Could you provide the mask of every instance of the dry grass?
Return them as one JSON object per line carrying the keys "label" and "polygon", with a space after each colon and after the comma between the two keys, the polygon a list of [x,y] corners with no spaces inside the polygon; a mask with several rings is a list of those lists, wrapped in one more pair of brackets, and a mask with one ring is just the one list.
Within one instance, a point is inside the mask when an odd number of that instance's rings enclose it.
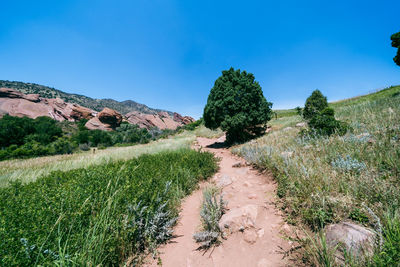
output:
{"label": "dry grass", "polygon": [[199,137],[212,138],[216,138],[221,137],[224,133],[221,129],[213,130],[211,130],[207,128],[203,125],[201,125],[194,130],[194,134]]}
{"label": "dry grass", "polygon": [[328,137],[300,138],[299,129],[292,126],[300,120],[299,116],[287,117],[272,121],[272,132],[260,138],[234,148],[233,152],[242,156],[248,161],[258,166],[272,171],[278,183],[278,194],[282,200],[282,208],[286,210],[289,222],[296,224],[305,224],[311,229],[318,232],[324,225],[348,219],[373,227],[373,220],[365,207],[369,208],[384,221],[387,213],[397,213],[400,207],[400,97],[396,92],[400,88],[394,88],[396,93],[390,94],[386,93],[384,97],[361,102],[357,100],[353,105],[348,103],[335,109],[337,118],[348,122],[354,129],[354,133],[349,133],[342,137],[335,135]]}
{"label": "dry grass", "polygon": [[6,186],[9,181],[13,181],[19,179],[24,183],[34,181],[39,177],[50,173],[57,170],[65,171],[80,168],[86,168],[93,165],[98,165],[107,163],[111,161],[128,160],[146,153],[151,154],[163,151],[180,149],[189,147],[195,138],[194,134],[189,132],[185,132],[176,136],[167,139],[163,139],[147,144],[124,147],[113,147],[102,150],[98,150],[94,153],[91,151],[74,154],[50,156],[28,159],[21,159],[4,161],[0,162],[0,186]]}

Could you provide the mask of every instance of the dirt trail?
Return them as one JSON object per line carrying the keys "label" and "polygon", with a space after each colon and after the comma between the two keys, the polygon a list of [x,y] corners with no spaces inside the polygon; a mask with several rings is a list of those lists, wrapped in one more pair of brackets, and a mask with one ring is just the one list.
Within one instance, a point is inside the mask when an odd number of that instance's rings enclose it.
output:
{"label": "dirt trail", "polygon": [[[199,213],[202,200],[202,188],[207,185],[202,183],[201,188],[186,198],[183,202],[179,220],[174,233],[177,237],[172,239],[169,243],[159,248],[160,257],[162,266],[171,267],[196,267],[200,266],[231,267],[254,266],[258,267],[275,266],[287,266],[291,265],[287,259],[283,259],[283,252],[291,248],[292,244],[283,238],[284,234],[290,231],[289,226],[285,223],[279,210],[275,208],[274,203],[276,186],[271,176],[264,175],[246,165],[244,160],[230,153],[228,149],[218,147],[224,138],[216,139],[198,138],[195,147],[214,153],[217,157],[221,158],[220,169],[211,181],[223,188],[223,198],[228,202],[227,206],[228,210],[225,216],[225,221],[230,223],[230,230],[234,229],[234,222],[242,221],[243,226],[229,234],[225,240],[218,246],[205,252],[196,250],[198,246],[193,239],[193,234],[199,230],[201,225]],[[157,266],[157,261],[147,264],[147,266]]]}

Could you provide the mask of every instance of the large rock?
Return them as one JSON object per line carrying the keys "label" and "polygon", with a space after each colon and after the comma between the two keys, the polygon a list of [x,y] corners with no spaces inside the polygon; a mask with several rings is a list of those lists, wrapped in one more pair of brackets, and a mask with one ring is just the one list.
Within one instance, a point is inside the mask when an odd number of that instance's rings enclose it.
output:
{"label": "large rock", "polygon": [[113,128],[117,127],[121,124],[122,120],[122,115],[116,111],[112,109],[108,108],[104,108],[98,115],[99,120],[103,123],[112,127]]}
{"label": "large rock", "polygon": [[74,104],[72,108],[72,110],[70,114],[70,117],[78,121],[82,119],[88,119],[88,120],[94,117],[94,113],[93,110]]}
{"label": "large rock", "polygon": [[219,226],[222,231],[227,234],[246,230],[244,229],[254,228],[256,227],[255,223],[258,215],[258,206],[250,204],[245,206],[238,208],[231,209],[222,216],[219,222]]}
{"label": "large rock", "polygon": [[335,259],[338,264],[343,264],[345,259],[344,258],[344,252],[345,250],[349,253],[355,258],[362,258],[365,256],[370,256],[373,254],[375,241],[377,236],[373,230],[359,225],[351,222],[340,222],[342,223],[328,225],[325,229],[326,240],[327,244],[330,248],[337,248],[335,255]]}
{"label": "large rock", "polygon": [[146,114],[135,111],[134,111],[125,115],[128,122],[132,124],[137,124],[139,127],[144,128],[150,129],[151,128],[156,127],[160,129],[175,129],[179,126],[183,126],[183,123],[175,121],[167,112],[162,112],[155,114]]}
{"label": "large rock", "polygon": [[175,112],[173,115],[173,120],[184,125],[186,125],[195,121],[192,117],[188,116],[183,116],[178,113]]}
{"label": "large rock", "polygon": [[108,124],[106,124],[100,121],[98,117],[92,117],[84,126],[90,130],[101,130],[110,131],[114,129]]}

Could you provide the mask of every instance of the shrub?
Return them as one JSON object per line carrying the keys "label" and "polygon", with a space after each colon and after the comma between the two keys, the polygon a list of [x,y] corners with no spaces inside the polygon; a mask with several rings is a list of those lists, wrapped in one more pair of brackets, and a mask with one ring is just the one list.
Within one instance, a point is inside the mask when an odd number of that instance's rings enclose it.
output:
{"label": "shrub", "polygon": [[309,120],[308,124],[310,127],[316,134],[321,135],[330,135],[334,133],[336,133],[339,135],[344,135],[350,128],[347,123],[336,120],[334,116],[334,110],[331,108],[326,108],[321,112],[316,114]]}
{"label": "shrub", "polygon": [[314,90],[316,91],[313,91],[310,97],[308,97],[305,103],[304,109],[302,113],[304,118],[304,119],[309,120],[321,112],[326,108],[328,107],[328,105],[327,98],[318,90]]}
{"label": "shrub", "polygon": [[348,155],[345,157],[339,157],[331,163],[332,167],[333,167],[340,171],[347,172],[354,172],[358,173],[365,169],[366,169],[366,164],[362,162],[360,162],[356,159],[354,159],[350,156]]}
{"label": "shrub", "polygon": [[255,80],[254,75],[245,71],[235,70],[231,67],[228,71],[223,71],[221,76],[217,79],[208,97],[207,103],[204,109],[204,120],[206,128],[215,129],[221,127],[222,130],[226,131],[228,143],[241,142],[258,135],[262,134],[266,128],[265,123],[271,119],[272,113],[271,109],[272,103],[268,102],[263,95],[261,87]]}
{"label": "shrub", "polygon": [[200,213],[203,229],[203,231],[195,233],[193,237],[197,243],[200,243],[200,249],[206,249],[218,242],[218,239],[221,234],[221,230],[219,227],[219,221],[225,211],[226,204],[221,195],[218,188],[212,187],[207,187],[203,192],[203,198],[204,198]]}

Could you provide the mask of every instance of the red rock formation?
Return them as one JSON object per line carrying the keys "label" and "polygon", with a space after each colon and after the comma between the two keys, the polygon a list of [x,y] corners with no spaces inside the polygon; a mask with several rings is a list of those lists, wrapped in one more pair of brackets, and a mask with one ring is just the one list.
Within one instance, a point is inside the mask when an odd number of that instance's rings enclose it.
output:
{"label": "red rock formation", "polygon": [[66,120],[71,121],[75,121],[80,119],[93,117],[93,110],[74,104],[64,102],[63,100],[58,98],[54,99],[41,98],[36,94],[30,94],[26,95],[16,90],[7,88],[0,88],[0,114],[4,114],[7,113],[12,116],[36,118],[40,116],[48,116],[58,121],[62,121]]}
{"label": "red rock formation", "polygon": [[175,112],[173,116],[173,120],[177,122],[183,124],[181,125],[186,125],[195,121],[196,120],[189,116],[183,116],[178,113]]}
{"label": "red rock formation", "polygon": [[107,107],[103,109],[98,115],[99,120],[104,123],[112,126],[115,127],[119,126],[122,121],[122,115],[116,111]]}
{"label": "red rock formation", "polygon": [[97,116],[89,120],[85,125],[88,129],[95,130],[93,129],[105,130],[109,131],[114,129],[120,125],[122,121],[122,115],[114,110],[109,108],[104,108]]}
{"label": "red rock formation", "polygon": [[[40,116],[47,116],[59,121],[77,121],[83,119],[88,119],[86,127],[90,129],[111,130],[119,126],[123,119],[121,114],[109,108],[105,108],[97,114],[97,112],[88,108],[76,104],[64,102],[61,98],[52,99],[42,98],[35,94],[26,95],[16,90],[8,88],[0,88],[0,117],[7,113],[12,116],[36,118]],[[162,129],[175,129],[180,126],[193,122],[193,118],[175,113],[172,117],[166,112],[160,112],[156,114],[146,114],[135,111],[126,114],[125,120],[132,124],[136,124],[140,127],[149,129],[155,127]]]}

